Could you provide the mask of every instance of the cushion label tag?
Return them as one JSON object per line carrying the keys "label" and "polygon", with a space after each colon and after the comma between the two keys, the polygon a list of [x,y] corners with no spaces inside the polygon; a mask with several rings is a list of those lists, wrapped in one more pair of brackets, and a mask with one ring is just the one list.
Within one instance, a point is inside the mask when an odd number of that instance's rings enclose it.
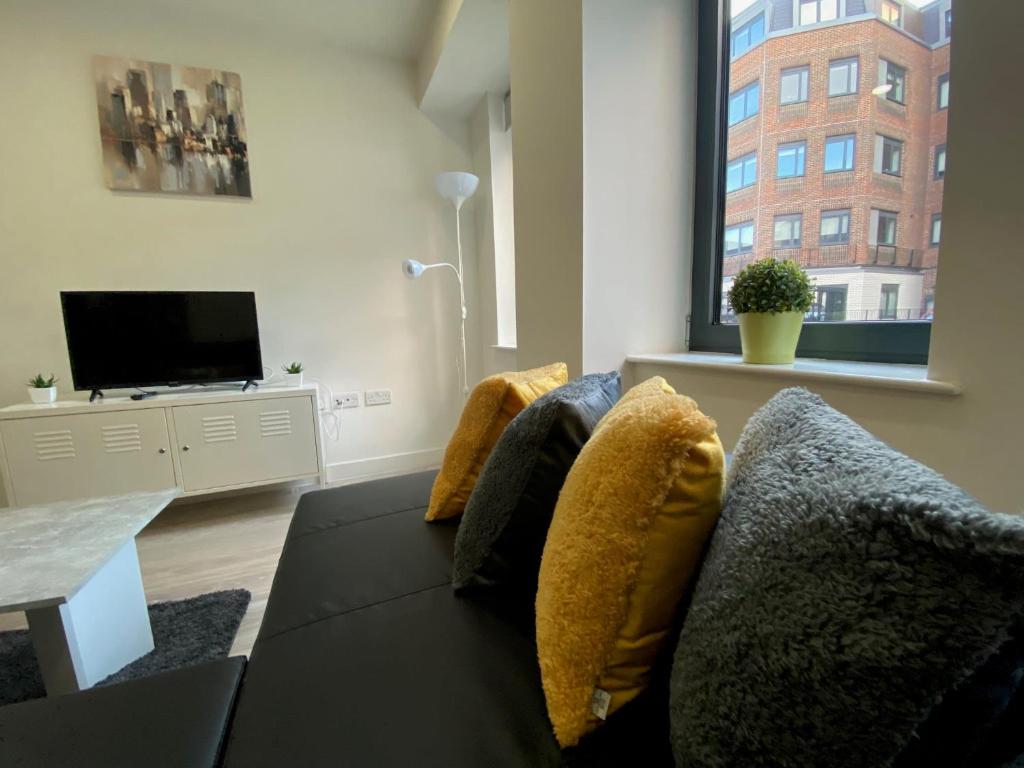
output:
{"label": "cushion label tag", "polygon": [[595,687],[592,695],[591,704],[591,710],[594,716],[602,720],[606,719],[611,699],[611,695],[606,691]]}

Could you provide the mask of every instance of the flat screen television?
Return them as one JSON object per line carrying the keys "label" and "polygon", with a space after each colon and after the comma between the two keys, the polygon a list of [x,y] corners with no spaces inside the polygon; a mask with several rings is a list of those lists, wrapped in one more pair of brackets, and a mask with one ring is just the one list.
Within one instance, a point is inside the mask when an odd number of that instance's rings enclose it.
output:
{"label": "flat screen television", "polygon": [[257,380],[264,378],[254,292],[148,292],[132,291],[88,292],[71,291],[60,293],[73,382],[75,390],[97,390],[118,388]]}

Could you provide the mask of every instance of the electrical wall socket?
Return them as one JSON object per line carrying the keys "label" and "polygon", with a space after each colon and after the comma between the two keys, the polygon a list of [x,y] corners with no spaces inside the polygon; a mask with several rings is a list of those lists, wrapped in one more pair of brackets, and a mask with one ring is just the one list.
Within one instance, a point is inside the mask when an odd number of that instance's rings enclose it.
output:
{"label": "electrical wall socket", "polygon": [[335,398],[335,406],[338,408],[359,408],[359,392],[347,392],[341,394]]}
{"label": "electrical wall socket", "polygon": [[391,404],[391,390],[386,389],[380,390],[368,390],[364,392],[364,401],[367,406]]}

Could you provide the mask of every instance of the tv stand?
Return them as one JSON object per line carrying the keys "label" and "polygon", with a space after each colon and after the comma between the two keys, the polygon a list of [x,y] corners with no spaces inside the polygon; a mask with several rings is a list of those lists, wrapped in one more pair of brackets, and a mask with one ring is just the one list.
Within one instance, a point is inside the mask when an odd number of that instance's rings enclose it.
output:
{"label": "tv stand", "polygon": [[260,385],[254,380],[250,379],[245,381],[241,391],[245,392],[251,387],[257,387]]}
{"label": "tv stand", "polygon": [[103,398],[104,394],[101,390],[97,389],[93,389],[90,394],[89,401],[90,403],[94,402],[98,398]]}

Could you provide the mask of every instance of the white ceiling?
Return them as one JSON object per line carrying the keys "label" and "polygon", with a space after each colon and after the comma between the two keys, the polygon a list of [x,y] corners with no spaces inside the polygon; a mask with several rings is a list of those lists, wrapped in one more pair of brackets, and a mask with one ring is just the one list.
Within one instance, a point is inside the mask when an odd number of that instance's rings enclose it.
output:
{"label": "white ceiling", "polygon": [[[415,59],[420,53],[436,14],[439,0],[215,0],[148,0],[153,4],[178,13],[231,21],[233,26],[248,26],[302,35],[355,51],[402,59]],[[143,0],[135,3],[135,7],[146,4]]]}

